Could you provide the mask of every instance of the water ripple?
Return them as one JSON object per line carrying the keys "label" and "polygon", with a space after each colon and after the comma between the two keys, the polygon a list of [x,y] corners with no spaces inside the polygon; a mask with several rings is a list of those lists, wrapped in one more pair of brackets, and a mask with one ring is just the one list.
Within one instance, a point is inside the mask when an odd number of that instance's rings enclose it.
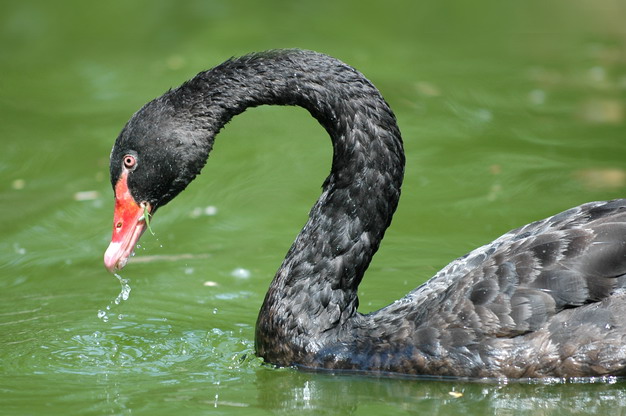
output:
{"label": "water ripple", "polygon": [[214,329],[207,331],[187,331],[176,335],[168,324],[140,324],[126,323],[134,328],[130,331],[126,324],[121,328],[87,334],[76,334],[41,347],[41,352],[47,355],[50,368],[39,369],[73,374],[138,373],[163,376],[184,371],[189,374],[201,375],[205,378],[218,370],[222,371],[219,379],[223,380],[224,368],[235,372],[257,368],[260,364],[260,360],[254,356],[254,350],[251,342],[243,341],[231,332]]}

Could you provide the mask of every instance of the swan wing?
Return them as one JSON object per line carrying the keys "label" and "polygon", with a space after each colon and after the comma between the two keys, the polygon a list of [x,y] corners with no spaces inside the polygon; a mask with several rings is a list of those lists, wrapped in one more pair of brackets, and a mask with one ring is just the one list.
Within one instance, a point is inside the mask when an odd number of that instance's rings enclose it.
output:
{"label": "swan wing", "polygon": [[626,199],[612,201],[587,203],[543,220],[535,222],[511,231],[489,244],[479,248],[449,264],[430,280],[400,300],[373,314],[401,316],[414,325],[415,330],[425,326],[470,329],[480,334],[498,337],[511,337],[537,330],[555,315],[564,310],[600,302],[623,291],[626,286]]}

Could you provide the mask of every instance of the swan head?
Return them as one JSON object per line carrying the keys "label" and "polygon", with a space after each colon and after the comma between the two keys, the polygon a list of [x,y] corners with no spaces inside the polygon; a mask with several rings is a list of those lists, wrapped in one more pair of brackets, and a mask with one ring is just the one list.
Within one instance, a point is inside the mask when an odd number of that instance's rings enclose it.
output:
{"label": "swan head", "polygon": [[211,145],[203,129],[195,129],[193,121],[185,118],[186,112],[177,110],[168,99],[167,95],[149,103],[136,113],[122,130],[115,143],[110,156],[110,176],[115,198],[113,230],[111,242],[104,256],[105,267],[111,272],[121,270],[126,264],[143,232],[148,228],[150,218],[158,208],[166,204],[179,194],[200,172],[206,161]]}

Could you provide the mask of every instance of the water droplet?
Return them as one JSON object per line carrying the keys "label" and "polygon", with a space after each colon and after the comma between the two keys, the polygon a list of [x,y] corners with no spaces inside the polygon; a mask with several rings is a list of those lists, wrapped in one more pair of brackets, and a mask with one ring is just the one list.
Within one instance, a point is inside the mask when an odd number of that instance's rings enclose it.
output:
{"label": "water droplet", "polygon": [[115,274],[119,281],[121,286],[121,291],[117,298],[116,299],[116,304],[119,304],[119,300],[128,300],[131,290],[131,288],[129,284],[129,279],[125,279],[120,276],[121,275]]}
{"label": "water droplet", "polygon": [[238,278],[246,279],[250,277],[251,276],[251,272],[247,269],[243,268],[236,268],[231,272],[231,276]]}
{"label": "water droplet", "polygon": [[[117,296],[110,304],[105,307],[105,310],[100,310],[98,313],[98,317],[101,318],[104,322],[108,322],[109,318],[107,314],[108,311],[111,311],[113,305],[119,305],[123,301],[128,300],[130,294],[131,288],[129,284],[130,279],[124,279],[118,274],[114,274],[120,283],[121,287],[121,291]],[[126,316],[122,314],[112,315],[117,316],[118,320],[122,319]]]}
{"label": "water droplet", "polygon": [[217,207],[210,205],[203,208],[199,207],[194,208],[190,213],[190,217],[195,219],[200,217],[203,216],[213,216],[217,215],[218,211]]}

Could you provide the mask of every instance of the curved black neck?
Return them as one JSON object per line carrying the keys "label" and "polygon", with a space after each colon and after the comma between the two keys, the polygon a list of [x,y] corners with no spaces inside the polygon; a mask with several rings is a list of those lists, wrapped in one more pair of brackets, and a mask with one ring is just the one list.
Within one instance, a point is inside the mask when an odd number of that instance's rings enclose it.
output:
{"label": "curved black neck", "polygon": [[247,108],[266,104],[301,106],[308,110],[328,132],[332,140],[334,153],[331,173],[324,183],[322,195],[311,210],[309,219],[295,241],[271,284],[257,323],[257,351],[271,362],[290,365],[290,362],[277,362],[272,357],[289,357],[285,350],[300,354],[311,348],[309,342],[323,333],[341,328],[355,314],[358,305],[357,288],[389,224],[398,202],[404,167],[404,158],[401,136],[392,112],[375,87],[356,70],[328,56],[306,51],[276,51],[268,53],[250,55],[228,61],[213,69],[202,73],[164,97],[181,114],[187,114],[187,121],[206,132],[211,148],[214,137],[229,120]]}

